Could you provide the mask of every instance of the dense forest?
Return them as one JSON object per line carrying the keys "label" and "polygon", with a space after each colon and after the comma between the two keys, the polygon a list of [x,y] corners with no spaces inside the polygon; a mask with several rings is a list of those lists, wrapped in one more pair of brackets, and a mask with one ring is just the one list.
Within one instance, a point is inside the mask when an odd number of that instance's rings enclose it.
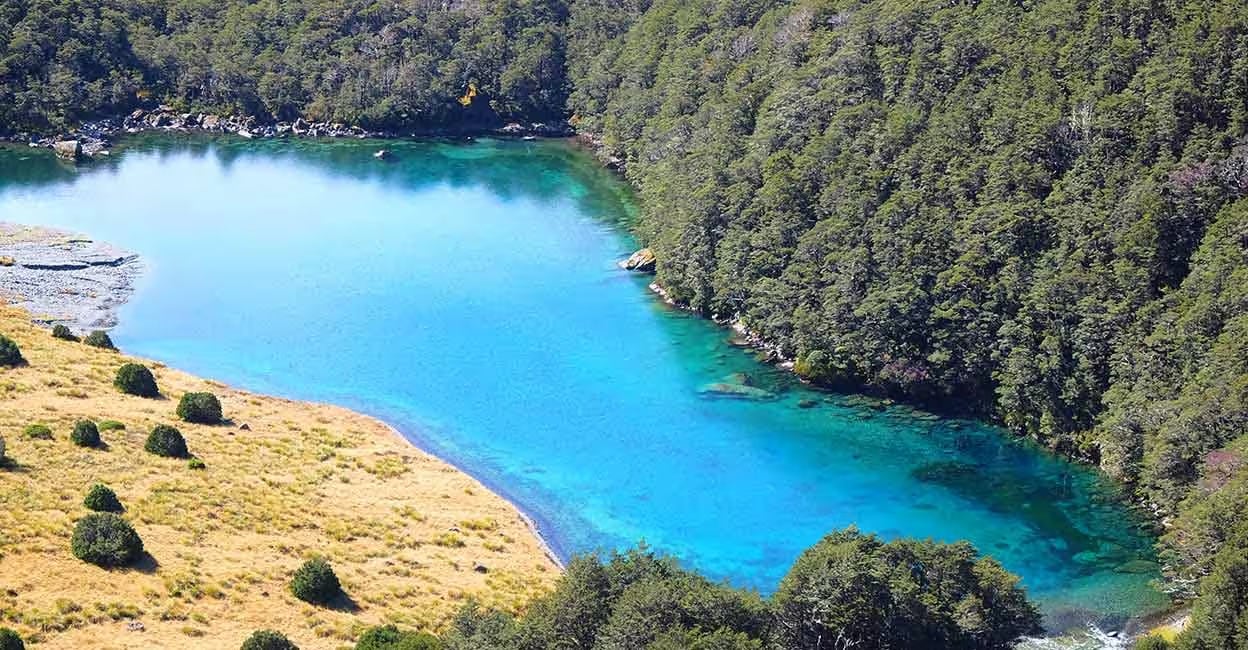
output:
{"label": "dense forest", "polygon": [[45,131],[155,103],[284,121],[298,116],[385,128],[437,129],[518,120],[568,120],[622,168],[641,196],[640,234],[658,257],[658,281],[677,301],[710,316],[740,320],[791,359],[800,375],[835,389],[860,390],[987,417],[1070,456],[1093,462],[1124,482],[1167,525],[1162,544],[1171,583],[1183,597],[1201,592],[1189,647],[1248,647],[1248,232],[1248,6],[1241,0],[993,0],[958,2],[891,0],[386,0],[10,0],[0,5],[0,132]]}
{"label": "dense forest", "polygon": [[[712,582],[643,547],[602,558],[590,555],[573,558],[554,590],[538,599],[519,617],[468,601],[443,636],[386,625],[364,631],[355,646],[355,650],[850,650],[895,650],[954,648],[969,650],[1006,650],[1023,635],[1038,631],[1039,616],[1017,585],[1017,580],[992,560],[978,557],[970,545],[904,541],[886,542],[851,529],[830,534],[799,557],[772,598]],[[281,631],[262,630],[246,642],[242,650],[298,650]]]}
{"label": "dense forest", "polygon": [[567,2],[467,2],[340,0],[199,1],[195,0],[7,0],[0,4],[0,131],[62,129],[88,118],[109,116],[158,101],[178,107],[278,120],[309,119],[350,123],[372,128],[447,128],[466,124],[489,126],[501,119],[566,120],[567,79],[565,74],[563,26],[568,14]]}

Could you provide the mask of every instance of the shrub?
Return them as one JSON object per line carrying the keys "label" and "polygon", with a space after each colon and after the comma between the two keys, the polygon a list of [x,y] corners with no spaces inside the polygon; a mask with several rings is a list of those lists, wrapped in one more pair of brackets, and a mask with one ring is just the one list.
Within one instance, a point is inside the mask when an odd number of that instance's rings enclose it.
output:
{"label": "shrub", "polygon": [[98,512],[104,512],[119,513],[125,510],[113,490],[107,486],[96,482],[88,491],[84,499],[84,506],[90,510]]}
{"label": "shrub", "polygon": [[101,440],[97,426],[93,421],[87,420],[80,420],[75,425],[71,433],[71,441],[78,446],[87,447],[99,447],[101,444]]}
{"label": "shrub", "polygon": [[290,585],[292,593],[299,599],[309,603],[325,605],[331,602],[342,594],[341,585],[330,564],[322,558],[315,558],[306,562],[295,572]]}
{"label": "shrub", "polygon": [[356,645],[354,650],[440,650],[444,646],[438,638],[430,634],[412,631],[400,631],[395,625],[386,625],[369,629],[360,638]]}
{"label": "shrub", "polygon": [[174,458],[188,458],[189,452],[185,440],[179,430],[169,425],[159,424],[153,428],[146,441],[144,449],[150,453],[160,456]]}
{"label": "shrub", "polygon": [[214,394],[207,392],[188,392],[182,396],[175,412],[179,418],[187,422],[207,424],[219,424],[222,418],[222,410],[220,402]]}
{"label": "shrub", "polygon": [[0,650],[25,650],[25,646],[20,636],[14,630],[7,628],[0,628]]}
{"label": "shrub", "polygon": [[271,630],[260,630],[253,633],[241,646],[241,650],[298,650],[297,646],[285,637],[285,635],[279,632]]}
{"label": "shrub", "polygon": [[104,349],[113,350],[117,349],[109,336],[106,332],[100,330],[96,330],[89,333],[83,340],[84,343],[91,346]]}
{"label": "shrub", "polygon": [[0,366],[7,366],[11,367],[15,366],[24,365],[25,361],[16,343],[6,336],[0,335]]}
{"label": "shrub", "polygon": [[142,397],[154,398],[160,394],[154,377],[148,368],[142,365],[134,363],[126,363],[118,369],[114,382],[114,386],[125,393]]}
{"label": "shrub", "polygon": [[188,462],[188,468],[192,470],[202,470],[206,468],[206,464],[202,460],[198,458],[191,458]]}
{"label": "shrub", "polygon": [[134,562],[143,553],[143,543],[130,524],[118,515],[111,513],[92,513],[79,520],[75,528],[72,539],[72,551],[76,558],[103,567],[112,567],[125,566]]}
{"label": "shrub", "polygon": [[113,420],[103,420],[98,425],[98,430],[100,431],[123,430],[127,428],[123,423]]}
{"label": "shrub", "polygon": [[1172,647],[1170,643],[1162,637],[1150,634],[1142,637],[1136,640],[1133,646],[1133,650],[1167,650]]}
{"label": "shrub", "polygon": [[70,341],[78,341],[78,337],[74,335],[68,327],[62,324],[58,324],[52,327],[51,333],[54,338]]}
{"label": "shrub", "polygon": [[50,428],[43,424],[36,423],[28,425],[23,432],[27,438],[32,439],[49,440],[53,438],[53,434]]}

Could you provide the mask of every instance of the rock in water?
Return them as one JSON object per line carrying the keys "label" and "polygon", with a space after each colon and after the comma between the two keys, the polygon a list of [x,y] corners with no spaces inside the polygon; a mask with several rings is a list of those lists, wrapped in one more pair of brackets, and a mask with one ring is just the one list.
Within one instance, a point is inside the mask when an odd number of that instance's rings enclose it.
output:
{"label": "rock in water", "polygon": [[52,146],[57,156],[63,159],[74,161],[78,160],[82,153],[80,141],[76,140],[66,140],[57,142]]}
{"label": "rock in water", "polygon": [[374,157],[378,159],[383,161],[391,159],[392,155],[390,151],[386,149],[382,149],[375,152]]}
{"label": "rock in water", "polygon": [[619,263],[623,269],[641,272],[654,272],[657,261],[652,249],[647,247],[639,250],[634,253],[627,259]]}
{"label": "rock in water", "polygon": [[730,382],[717,382],[704,385],[699,392],[703,397],[736,399],[760,401],[769,401],[777,398],[776,394],[764,389]]}

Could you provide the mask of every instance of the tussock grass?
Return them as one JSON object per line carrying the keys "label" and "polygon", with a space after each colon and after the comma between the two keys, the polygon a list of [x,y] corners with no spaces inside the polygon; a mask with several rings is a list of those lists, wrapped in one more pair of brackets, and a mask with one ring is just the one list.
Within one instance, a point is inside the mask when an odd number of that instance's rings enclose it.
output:
{"label": "tussock grass", "polygon": [[[16,341],[30,365],[0,370],[0,431],[16,464],[0,471],[0,622],[47,649],[93,647],[236,648],[256,628],[279,627],[304,650],[347,646],[365,627],[385,622],[439,631],[468,596],[512,610],[549,588],[557,574],[515,509],[471,478],[407,444],[382,423],[347,410],[245,393],[143,360],[53,337],[30,324],[26,312],[0,307],[0,332]],[[68,545],[75,521],[87,514],[81,496],[96,481],[110,485],[127,508],[124,516],[140,534],[153,562],[134,570],[105,570],[75,560]],[[289,577],[302,562],[317,554],[330,560],[358,609],[350,611],[310,607],[289,593]],[[175,424],[206,468],[192,471],[185,460],[159,458],[142,450],[147,433],[159,423]],[[216,392],[233,427],[178,422],[174,410],[182,394],[193,391]],[[166,399],[154,400],[122,394],[111,385],[117,368],[128,361],[151,367]],[[81,419],[125,423],[125,429],[100,425],[103,449],[73,446],[67,433]],[[31,422],[44,423],[56,433],[51,441],[20,435]],[[127,631],[127,622],[142,621],[144,632]],[[488,564],[488,575],[472,571],[475,562]]]}

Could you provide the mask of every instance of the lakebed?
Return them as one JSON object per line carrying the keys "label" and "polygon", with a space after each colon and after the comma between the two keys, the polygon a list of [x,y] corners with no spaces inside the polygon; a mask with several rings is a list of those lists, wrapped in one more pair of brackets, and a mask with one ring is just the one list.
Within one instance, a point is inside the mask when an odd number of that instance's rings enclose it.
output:
{"label": "lakebed", "polygon": [[851,525],[884,535],[969,540],[1020,575],[1056,628],[1096,620],[1112,623],[1165,606],[1166,599],[1151,586],[1158,572],[1145,522],[1121,502],[1116,487],[1089,469],[1071,465],[980,423],[942,419],[869,400],[815,392],[729,343],[730,332],[664,305],[646,290],[646,281],[614,266],[634,246],[626,231],[634,209],[626,186],[566,142],[386,143],[393,161],[375,160],[378,143],[363,141],[255,141],[142,135],[127,141],[112,159],[73,169],[43,152],[0,150],[0,220],[76,229],[140,253],[148,267],[113,336],[128,350],[255,391],[340,404],[390,421],[411,441],[460,467],[531,514],[559,555],[646,542],[717,578],[770,591],[797,554],[829,530]]}

